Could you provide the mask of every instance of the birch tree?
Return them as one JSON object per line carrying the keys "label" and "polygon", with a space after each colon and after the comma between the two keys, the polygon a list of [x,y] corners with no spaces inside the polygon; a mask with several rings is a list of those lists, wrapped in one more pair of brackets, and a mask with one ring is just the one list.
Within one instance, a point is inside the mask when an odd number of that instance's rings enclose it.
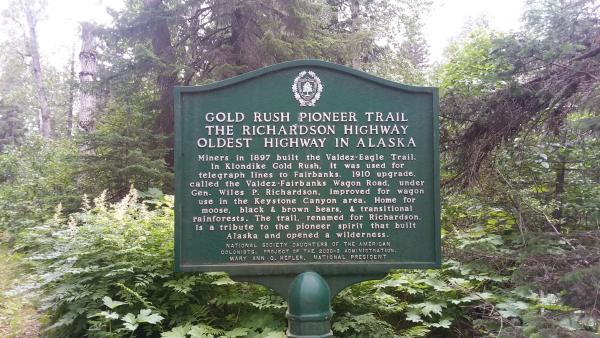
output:
{"label": "birch tree", "polygon": [[80,67],[79,78],[80,84],[79,101],[78,125],[80,130],[86,133],[94,133],[96,125],[95,112],[97,99],[95,93],[95,80],[97,72],[96,40],[94,34],[94,28],[92,24],[88,23],[82,23],[81,28],[81,35],[82,43],[81,50],[79,54]]}
{"label": "birch tree", "polygon": [[31,58],[30,69],[33,76],[39,107],[39,133],[45,138],[51,138],[52,132],[52,115],[49,107],[46,89],[44,85],[43,76],[40,59],[39,49],[37,39],[37,25],[41,12],[44,7],[44,2],[40,1],[20,0],[18,4],[20,9],[25,16],[27,27],[27,31],[25,34],[25,39],[27,46],[27,50]]}

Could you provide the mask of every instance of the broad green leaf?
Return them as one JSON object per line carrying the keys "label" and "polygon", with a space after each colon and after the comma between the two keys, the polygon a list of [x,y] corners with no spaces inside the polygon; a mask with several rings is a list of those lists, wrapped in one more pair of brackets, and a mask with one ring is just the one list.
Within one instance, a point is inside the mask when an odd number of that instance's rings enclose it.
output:
{"label": "broad green leaf", "polygon": [[469,282],[468,280],[461,278],[449,278],[449,282],[452,284],[454,284],[460,286],[464,286],[468,284]]}
{"label": "broad green leaf", "polygon": [[124,322],[132,324],[136,323],[136,319],[135,315],[131,313],[127,313],[122,319]]}
{"label": "broad green leaf", "polygon": [[497,304],[496,308],[501,315],[506,318],[515,317],[519,317],[523,311],[529,308],[529,304],[521,301],[516,301],[512,302],[505,302]]}
{"label": "broad green leaf", "polygon": [[455,304],[468,303],[474,301],[480,301],[495,297],[492,293],[486,292],[476,292],[463,297],[458,299],[454,299],[450,301],[451,303]]}
{"label": "broad green leaf", "polygon": [[580,315],[571,315],[563,318],[558,321],[558,324],[562,327],[568,330],[572,331],[576,330],[580,330],[584,328],[579,321],[580,319]]}
{"label": "broad green leaf", "polygon": [[102,311],[89,316],[88,317],[88,318],[101,317],[103,317],[111,320],[116,319],[120,318],[119,317],[118,313],[113,312],[109,311]]}
{"label": "broad green leaf", "polygon": [[123,323],[124,328],[128,331],[134,331],[138,328],[139,324]]}
{"label": "broad green leaf", "polygon": [[110,297],[106,296],[102,298],[104,305],[110,308],[111,309],[113,309],[121,305],[127,304],[125,302],[115,301],[113,301]]}
{"label": "broad green leaf", "polygon": [[439,279],[433,278],[427,278],[421,281],[428,285],[433,287],[435,291],[448,291],[452,290],[445,282]]}
{"label": "broad green leaf", "polygon": [[419,313],[415,310],[414,309],[409,311],[406,314],[406,318],[408,321],[417,322],[415,323],[423,322],[423,320]]}
{"label": "broad green leaf", "polygon": [[216,285],[229,285],[236,284],[236,282],[231,279],[226,275],[225,275],[212,282],[211,284]]}
{"label": "broad green leaf", "polygon": [[191,338],[214,338],[221,335],[224,331],[210,326],[201,324],[202,325],[196,325],[192,326],[188,333],[189,334]]}
{"label": "broad green leaf", "polygon": [[222,336],[220,337],[226,338],[243,337],[247,335],[249,330],[250,329],[244,328],[235,328],[235,329],[225,332],[226,333]]}
{"label": "broad green leaf", "polygon": [[155,324],[159,322],[165,318],[163,317],[158,314],[154,313],[149,309],[142,309],[138,315],[137,318],[137,322],[144,323],[142,322],[153,324]]}
{"label": "broad green leaf", "polygon": [[286,338],[286,337],[285,333],[277,331],[271,331],[273,332],[269,332],[264,338]]}
{"label": "broad green leaf", "polygon": [[441,316],[443,307],[446,307],[446,304],[442,303],[424,302],[423,304],[422,302],[421,313],[424,315],[430,317],[432,313],[437,314]]}
{"label": "broad green leaf", "polygon": [[118,313],[109,311],[102,311],[100,314],[104,317],[108,319],[112,319],[115,320],[120,318],[118,317],[120,317]]}
{"label": "broad green leaf", "polygon": [[429,323],[425,324],[429,327],[442,328],[450,328],[450,327],[452,324],[452,318],[446,317],[444,317],[439,321],[435,323]]}
{"label": "broad green leaf", "polygon": [[540,302],[545,305],[552,305],[557,304],[560,302],[560,298],[557,295],[550,293],[548,294],[547,294],[542,298],[540,298]]}
{"label": "broad green leaf", "polygon": [[187,334],[190,330],[190,326],[188,323],[187,325],[181,326],[176,327],[169,331],[161,333],[161,338],[187,338]]}

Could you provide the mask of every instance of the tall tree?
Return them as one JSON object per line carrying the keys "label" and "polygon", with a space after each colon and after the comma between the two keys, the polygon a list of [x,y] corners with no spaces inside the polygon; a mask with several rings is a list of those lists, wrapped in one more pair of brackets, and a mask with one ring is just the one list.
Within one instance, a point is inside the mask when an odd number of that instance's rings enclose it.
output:
{"label": "tall tree", "polygon": [[362,69],[393,80],[407,83],[424,85],[425,79],[425,69],[427,65],[428,47],[423,34],[424,18],[433,2],[430,1],[410,0],[330,0],[328,2],[336,14],[330,28],[347,36],[351,50],[351,60],[350,64],[353,68]]}
{"label": "tall tree", "polygon": [[[322,57],[335,42],[330,38],[316,44],[317,39],[328,34],[316,18],[329,8],[306,0],[232,1],[219,1],[213,0],[199,1],[185,0],[166,2],[159,0],[144,0],[141,7],[132,5],[123,12],[115,13],[116,30],[105,30],[104,36],[107,43],[116,50],[128,50],[122,46],[127,44],[134,55],[127,55],[127,73],[153,74],[157,96],[156,105],[148,108],[157,109],[156,132],[167,137],[167,148],[173,149],[173,88],[177,83],[190,84],[217,80],[290,59],[306,57]],[[165,158],[169,167],[173,165],[172,149]],[[122,72],[112,78],[128,75]]]}
{"label": "tall tree", "polygon": [[21,39],[22,35],[14,34],[17,39],[6,41],[0,45],[0,50],[16,51],[12,53],[0,53],[0,99],[3,105],[16,107],[19,113],[18,116],[22,123],[29,130],[34,130],[38,128],[39,122],[39,112],[32,75],[28,67],[24,61],[24,57],[20,51],[23,46]]}
{"label": "tall tree", "polygon": [[73,135],[73,117],[75,96],[76,86],[75,59],[75,53],[74,48],[69,63],[69,69],[68,92],[68,97],[67,99],[68,103],[66,115],[66,136],[70,139]]}
{"label": "tall tree", "polygon": [[68,101],[69,83],[71,82],[68,69],[56,69],[52,65],[45,63],[37,42],[36,34],[40,21],[44,14],[44,1],[25,1],[15,0],[10,3],[10,7],[2,13],[1,28],[7,37],[0,47],[5,53],[0,53],[0,97],[6,105],[11,105],[18,108],[20,117],[29,131],[37,131],[45,137],[58,137],[65,135],[68,113],[72,106]]}
{"label": "tall tree", "polygon": [[144,4],[147,10],[150,14],[150,18],[147,22],[154,54],[161,61],[155,65],[158,73],[156,79],[159,96],[158,106],[159,110],[159,114],[156,124],[156,133],[167,136],[167,147],[168,151],[165,160],[170,169],[174,164],[174,107],[173,88],[180,82],[177,75],[176,60],[176,53],[171,41],[171,32],[166,18],[165,7],[162,0],[144,0]]}
{"label": "tall tree", "polygon": [[520,220],[527,219],[523,214],[528,212],[536,218],[527,223],[560,236],[565,225],[581,216],[576,209],[585,210],[582,201],[599,199],[599,194],[579,188],[577,183],[588,180],[585,170],[596,156],[584,157],[581,147],[595,143],[574,127],[580,118],[600,120],[597,107],[600,97],[600,2],[596,0],[538,0],[528,2],[523,31],[504,35],[484,34],[475,31],[464,45],[452,52],[450,58],[442,68],[442,149],[446,149],[447,167],[446,183],[460,183],[461,187],[480,183],[482,178],[494,177],[508,188],[506,193],[496,196],[516,210]]}
{"label": "tall tree", "polygon": [[[458,175],[463,182],[474,182],[480,169],[490,153],[503,142],[514,138],[520,131],[546,124],[545,132],[560,144],[560,130],[565,116],[574,112],[590,109],[600,96],[598,89],[600,74],[600,10],[600,2],[596,0],[537,0],[528,2],[526,28],[521,32],[492,39],[485,50],[480,48],[469,48],[464,51],[473,51],[473,60],[480,59],[481,63],[464,62],[466,69],[474,71],[474,77],[462,77],[471,83],[466,92],[464,86],[455,84],[447,90],[442,103],[446,108],[444,113],[449,119],[463,121],[460,129],[448,130],[447,147],[456,155],[454,163],[459,170]],[[560,186],[561,174],[558,174],[556,183]],[[449,65],[458,64],[451,59]]]}
{"label": "tall tree", "polygon": [[27,25],[27,31],[26,38],[28,50],[31,60],[30,68],[35,82],[35,86],[37,94],[40,112],[39,119],[39,130],[41,135],[46,138],[50,138],[52,134],[52,117],[49,106],[40,60],[39,46],[37,40],[37,25],[44,3],[39,1],[19,0],[20,8],[25,16]]}
{"label": "tall tree", "polygon": [[[360,0],[350,0],[349,4],[350,16],[350,25],[351,33],[356,34],[361,30],[361,15]],[[352,58],[351,64],[353,68],[357,69],[361,69],[361,64],[360,55],[358,54]]]}
{"label": "tall tree", "polygon": [[96,126],[96,111],[97,107],[96,88],[97,62],[96,47],[96,39],[93,25],[89,23],[81,23],[81,50],[79,54],[80,67],[79,78],[80,89],[79,92],[79,101],[78,124],[79,128],[85,133],[94,133]]}
{"label": "tall tree", "polygon": [[327,1],[292,0],[233,0],[229,1],[211,0],[144,0],[128,2],[125,10],[113,13],[115,18],[115,28],[103,30],[101,36],[111,56],[111,66],[105,79],[114,83],[134,74],[145,79],[153,79],[151,86],[156,94],[156,102],[146,110],[156,121],[155,133],[166,137],[166,148],[171,149],[164,159],[170,168],[173,164],[173,87],[180,83],[185,85],[205,83],[233,76],[275,63],[298,58],[318,58],[357,67],[374,60],[388,50],[374,44],[376,32],[382,32],[386,16],[377,12],[393,4],[390,0],[365,1],[361,0]]}

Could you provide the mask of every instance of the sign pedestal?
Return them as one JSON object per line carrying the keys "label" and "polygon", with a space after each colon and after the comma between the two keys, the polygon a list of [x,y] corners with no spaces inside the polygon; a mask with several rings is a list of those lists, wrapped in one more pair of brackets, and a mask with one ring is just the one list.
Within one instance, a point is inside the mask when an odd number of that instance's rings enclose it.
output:
{"label": "sign pedestal", "polygon": [[324,338],[333,337],[330,320],[334,312],[331,309],[331,291],[326,281],[317,272],[304,272],[296,277],[290,286],[288,296],[288,309],[286,316],[288,319],[288,329],[286,335],[289,338]]}

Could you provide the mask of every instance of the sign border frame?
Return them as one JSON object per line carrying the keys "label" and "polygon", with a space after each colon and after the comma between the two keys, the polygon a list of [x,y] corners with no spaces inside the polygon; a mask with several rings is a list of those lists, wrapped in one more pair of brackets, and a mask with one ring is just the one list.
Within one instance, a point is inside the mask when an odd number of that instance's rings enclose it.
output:
{"label": "sign border frame", "polygon": [[[201,86],[175,86],[174,91],[174,120],[175,196],[174,212],[175,216],[174,237],[174,271],[179,272],[226,272],[232,276],[284,276],[298,274],[307,271],[314,271],[322,275],[333,276],[380,275],[387,272],[391,269],[425,269],[440,268],[442,260],[441,239],[440,161],[439,154],[439,88],[411,86],[387,80],[341,65],[319,60],[294,60],[273,65],[246,73],[224,80]],[[178,164],[183,154],[182,115],[182,95],[187,94],[202,93],[230,86],[288,68],[315,67],[330,69],[341,72],[385,86],[413,93],[430,94],[432,98],[433,164],[434,227],[435,237],[434,260],[429,262],[394,262],[376,263],[372,262],[280,263],[221,264],[181,265],[182,218],[182,203],[177,197],[177,191],[183,187],[181,168]]]}

